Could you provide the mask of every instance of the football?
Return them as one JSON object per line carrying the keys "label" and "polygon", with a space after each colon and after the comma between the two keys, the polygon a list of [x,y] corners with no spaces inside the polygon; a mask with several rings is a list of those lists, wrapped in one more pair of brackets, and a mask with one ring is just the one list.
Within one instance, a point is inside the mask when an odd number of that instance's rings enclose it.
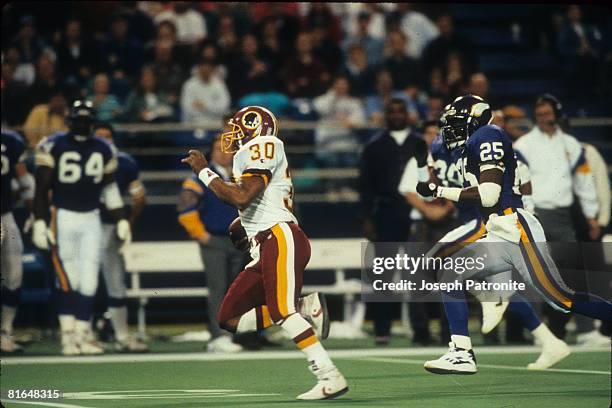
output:
{"label": "football", "polygon": [[229,235],[233,245],[238,249],[242,251],[247,251],[249,248],[249,243],[247,235],[245,230],[241,223],[240,218],[238,217],[229,225]]}

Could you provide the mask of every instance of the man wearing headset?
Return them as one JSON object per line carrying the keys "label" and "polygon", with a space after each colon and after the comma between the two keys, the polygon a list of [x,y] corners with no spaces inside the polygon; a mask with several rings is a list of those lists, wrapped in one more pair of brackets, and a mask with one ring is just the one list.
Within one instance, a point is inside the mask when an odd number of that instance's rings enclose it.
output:
{"label": "man wearing headset", "polygon": [[[566,121],[560,101],[551,94],[543,94],[536,100],[534,112],[536,126],[514,143],[514,147],[524,158],[530,170],[536,214],[542,225],[548,242],[577,242],[576,229],[570,211],[576,197],[579,202],[579,206],[587,221],[591,239],[597,239],[602,232],[597,219],[599,208],[594,179],[581,144],[572,136],[566,133]],[[605,340],[608,345],[609,340],[594,330],[592,320],[578,319],[578,342],[587,345],[597,345]],[[567,261],[566,269],[582,268],[573,265],[578,256],[570,255],[568,249],[575,247],[563,243],[556,249],[552,247],[553,254],[557,253]],[[559,337],[563,338],[565,334],[564,326],[567,319],[560,316],[551,316],[551,329]],[[564,261],[556,259],[563,265]]]}

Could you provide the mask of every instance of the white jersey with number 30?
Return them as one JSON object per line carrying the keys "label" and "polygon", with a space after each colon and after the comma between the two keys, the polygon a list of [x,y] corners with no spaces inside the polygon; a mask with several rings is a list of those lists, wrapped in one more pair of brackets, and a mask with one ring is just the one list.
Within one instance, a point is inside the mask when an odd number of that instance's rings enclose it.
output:
{"label": "white jersey with number 30", "polygon": [[233,164],[233,176],[238,182],[246,177],[260,176],[266,184],[266,188],[246,209],[239,211],[241,223],[250,239],[259,232],[267,229],[280,222],[297,222],[293,212],[293,187],[283,143],[280,139],[274,136],[260,136],[253,139],[241,147],[235,154]]}

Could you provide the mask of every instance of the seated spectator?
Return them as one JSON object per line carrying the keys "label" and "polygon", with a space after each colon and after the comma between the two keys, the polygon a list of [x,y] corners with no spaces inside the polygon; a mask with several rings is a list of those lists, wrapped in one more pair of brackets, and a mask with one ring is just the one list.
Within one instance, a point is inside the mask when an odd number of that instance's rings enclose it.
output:
{"label": "seated spectator", "polygon": [[376,69],[369,64],[368,57],[363,47],[359,44],[355,42],[350,48],[348,55],[348,59],[342,71],[343,75],[347,76],[349,80],[353,96],[363,97],[373,93],[376,76]]}
{"label": "seated spectator", "polygon": [[166,95],[169,103],[173,105],[177,104],[181,89],[185,76],[180,64],[174,61],[171,44],[165,41],[157,41],[155,47],[155,57],[152,66],[153,72],[157,80],[157,89]]}
{"label": "seated spectator", "polygon": [[267,18],[262,21],[259,33],[259,37],[261,48],[261,57],[268,62],[270,66],[270,70],[274,77],[279,72],[284,61],[289,52],[284,46],[284,42],[280,37],[280,31],[273,19]]}
{"label": "seated spectator", "polygon": [[28,113],[27,107],[28,89],[27,84],[16,79],[14,75],[15,69],[14,65],[7,63],[2,63],[2,84],[0,101],[1,105],[2,124],[11,127],[16,127],[22,125]]}
{"label": "seated spectator", "polygon": [[393,79],[388,71],[384,70],[378,73],[376,79],[376,94],[367,96],[365,100],[365,112],[367,119],[377,126],[383,126],[385,122],[384,115],[387,104],[394,98],[402,99],[406,104],[409,113],[409,117],[412,121],[418,119],[417,109],[415,103],[402,92],[394,90]]}
{"label": "seated spectator", "polygon": [[452,99],[466,93],[467,79],[467,73],[461,57],[459,53],[453,52],[448,55],[446,69],[446,77],[445,81],[448,87],[448,91],[449,95]]}
{"label": "seated spectator", "polygon": [[296,39],[295,52],[295,56],[287,62],[283,69],[283,75],[285,86],[290,96],[294,98],[311,98],[323,93],[330,79],[330,75],[326,67],[319,61],[315,57],[313,53],[312,34],[309,32],[301,32]]}
{"label": "seated spectator", "polygon": [[67,114],[67,102],[62,92],[56,89],[51,95],[47,103],[36,105],[30,112],[25,122],[23,127],[26,138],[30,147],[34,147],[45,137],[59,131],[67,131],[68,129],[65,119]]}
{"label": "seated spectator", "polygon": [[438,67],[431,70],[429,77],[429,82],[427,88],[428,93],[433,94],[435,93],[447,96],[449,92],[448,85],[445,80],[444,71],[442,68]]}
{"label": "seated spectator", "polygon": [[583,95],[586,92],[589,96],[593,93],[598,75],[599,65],[599,59],[602,53],[602,33],[596,28],[582,22],[582,12],[580,6],[576,5],[568,6],[567,15],[567,20],[560,32],[558,39],[558,46],[559,52],[564,59],[565,64],[563,66],[570,90],[573,96]]}
{"label": "seated spectator", "polygon": [[406,55],[406,44],[408,40],[401,31],[391,31],[388,36],[388,49],[389,53],[384,63],[384,67],[392,76],[395,89],[403,89],[409,86],[414,86],[418,88],[422,87],[422,72],[420,63],[415,59]]}
{"label": "seated spectator", "polygon": [[141,44],[136,40],[129,36],[129,23],[127,17],[122,14],[116,14],[112,19],[109,39],[101,46],[101,56],[105,70],[109,75],[115,79],[125,79],[136,78],[140,71],[143,58],[143,50]]}
{"label": "seated spectator", "polygon": [[490,106],[494,109],[498,108],[500,103],[499,102],[495,95],[491,95],[489,92],[490,88],[489,84],[489,80],[485,74],[481,72],[478,72],[471,75],[470,77],[467,91],[472,94],[480,96],[488,102]]}
{"label": "seated spectator", "polygon": [[346,27],[346,32],[348,37],[356,37],[360,31],[359,24],[365,23],[359,19],[364,15],[368,15],[366,31],[370,37],[382,42],[386,36],[386,30],[385,15],[377,3],[348,3],[347,6],[351,9],[345,25]]}
{"label": "seated spectator", "polygon": [[357,98],[350,96],[350,84],[346,77],[340,76],[335,79],[331,88],[324,94],[313,100],[313,106],[320,116],[319,126],[316,130],[315,141],[317,156],[326,166],[332,167],[340,165],[355,165],[358,158],[354,153],[359,150],[359,143],[353,134],[353,127],[364,125],[366,121],[365,113],[361,101]]}
{"label": "seated spectator", "polygon": [[55,92],[59,84],[56,73],[55,58],[54,53],[46,52],[41,54],[36,65],[36,79],[29,89],[28,108],[30,109],[35,106],[41,104],[46,103],[54,92]]}
{"label": "seated spectator", "polygon": [[329,5],[325,2],[314,2],[310,4],[310,8],[304,19],[306,28],[314,31],[318,27],[322,28],[325,32],[323,37],[327,38],[336,45],[341,40],[342,36],[340,22],[331,10]]}
{"label": "seated spectator", "polygon": [[29,15],[21,17],[21,25],[17,34],[11,44],[19,51],[20,59],[20,63],[33,64],[37,61],[45,48],[45,44],[38,34],[36,30],[34,18]]}
{"label": "seated spectator", "polygon": [[193,63],[194,59],[191,54],[192,51],[190,46],[182,43],[179,43],[177,39],[176,26],[169,20],[164,20],[157,25],[157,34],[154,40],[148,43],[145,50],[145,61],[150,62],[154,60],[157,45],[163,43],[165,47],[170,47],[173,60],[181,66],[189,66]]}
{"label": "seated spectator", "polygon": [[159,91],[157,88],[155,73],[151,67],[144,67],[142,72],[138,89],[132,92],[127,100],[125,108],[125,120],[129,122],[156,122],[171,121],[174,117],[174,110],[171,103],[165,94]]}
{"label": "seated spectator", "polygon": [[413,10],[413,5],[409,3],[399,3],[397,12],[403,13],[400,22],[400,28],[406,37],[410,39],[408,42],[406,51],[408,56],[415,58],[420,58],[424,48],[428,43],[439,35],[438,29],[426,15],[417,11]]}
{"label": "seated spectator", "polygon": [[442,69],[451,53],[458,53],[465,64],[466,70],[469,73],[476,71],[477,67],[477,60],[472,47],[469,41],[455,32],[453,21],[451,16],[447,14],[443,14],[436,19],[436,25],[440,35],[427,44],[422,54],[422,60],[424,69],[428,72],[437,67]]}
{"label": "seated spectator", "polygon": [[384,45],[381,40],[370,35],[368,30],[370,25],[371,15],[366,12],[361,12],[357,17],[357,32],[353,35],[347,36],[343,44],[344,54],[345,52],[345,58],[349,58],[349,51],[352,45],[359,44],[364,48],[370,64],[376,65],[382,62]]}
{"label": "seated spectator", "polygon": [[217,32],[217,45],[219,48],[221,60],[222,63],[226,64],[233,59],[239,57],[239,40],[236,31],[233,18],[228,15],[220,17]]}
{"label": "seated spectator", "polygon": [[22,62],[20,53],[18,48],[14,46],[10,46],[2,55],[3,59],[3,63],[11,65],[13,70],[13,78],[18,81],[22,82],[28,86],[30,86],[34,81],[36,77],[36,69],[33,63],[26,63]]}
{"label": "seated spectator", "polygon": [[445,97],[443,94],[437,93],[433,93],[428,96],[427,102],[427,107],[425,117],[425,121],[438,121],[443,113],[443,109],[446,104]]}
{"label": "seated spectator", "polygon": [[196,72],[190,79],[186,81],[182,88],[181,97],[182,120],[185,122],[194,122],[209,121],[219,123],[230,106],[230,96],[225,83],[215,73],[216,64],[214,61],[202,59],[198,64]]}
{"label": "seated spectator", "polygon": [[492,123],[501,127],[505,130],[514,142],[529,131],[526,113],[523,109],[513,105],[509,105],[500,110],[494,111]]}
{"label": "seated spectator", "polygon": [[236,101],[247,94],[272,90],[275,88],[274,80],[270,73],[268,65],[264,61],[260,59],[258,54],[259,48],[257,38],[252,34],[246,34],[241,41],[241,52],[239,57],[227,62],[227,75],[228,73],[227,81],[229,90],[233,101]]}
{"label": "seated spectator", "polygon": [[341,66],[342,60],[342,53],[340,48],[330,35],[329,28],[319,25],[312,28],[312,36],[313,52],[316,58],[323,62],[326,68],[330,72],[337,72]]}
{"label": "seated spectator", "polygon": [[113,94],[109,94],[110,86],[110,80],[107,74],[101,73],[94,77],[93,84],[93,93],[86,99],[92,102],[97,114],[97,120],[104,122],[113,122],[123,114],[122,107],[117,97]]}
{"label": "seated spectator", "polygon": [[163,21],[170,21],[176,26],[177,32],[177,38],[179,43],[187,44],[194,47],[200,44],[207,36],[207,26],[202,14],[192,9],[187,1],[176,1],[171,3],[172,8],[161,13],[155,17],[155,22],[159,23]]}
{"label": "seated spectator", "polygon": [[82,26],[80,20],[71,20],[67,22],[63,38],[57,49],[58,59],[58,72],[63,79],[63,83],[69,86],[81,88],[84,87],[91,77],[94,69],[97,65],[95,49],[93,44],[85,40],[82,35]]}

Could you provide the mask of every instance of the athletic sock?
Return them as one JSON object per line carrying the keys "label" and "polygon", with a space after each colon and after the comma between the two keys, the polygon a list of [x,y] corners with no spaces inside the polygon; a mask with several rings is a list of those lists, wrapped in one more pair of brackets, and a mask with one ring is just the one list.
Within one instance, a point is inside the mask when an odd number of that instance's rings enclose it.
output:
{"label": "athletic sock", "polygon": [[74,315],[68,314],[60,314],[58,317],[62,334],[67,333],[73,332],[75,329],[75,319]]}
{"label": "athletic sock", "polygon": [[13,322],[16,315],[16,311],[17,311],[16,307],[7,306],[2,304],[1,317],[1,331],[6,334],[10,335],[13,331]]}
{"label": "athletic sock", "polygon": [[242,333],[251,332],[267,328],[273,325],[267,305],[260,305],[250,310],[241,316],[237,326],[236,333]]}
{"label": "athletic sock", "polygon": [[451,335],[451,340],[457,348],[460,348],[466,350],[471,350],[472,348],[471,340],[469,336],[457,335]]}
{"label": "athletic sock", "polygon": [[311,325],[298,313],[294,313],[287,317],[279,326],[291,337],[298,347],[306,356],[308,360],[313,363],[319,369],[334,366],[327,352],[319,341]]}
{"label": "athletic sock", "polygon": [[110,319],[113,326],[114,331],[116,340],[122,342],[126,341],[129,335],[129,331],[127,321],[128,313],[126,305],[119,307],[109,307],[108,310],[110,315]]}
{"label": "athletic sock", "polygon": [[510,302],[508,307],[508,311],[517,313],[520,316],[523,323],[528,330],[532,332],[542,324],[541,320],[538,316],[530,303],[520,295],[515,294],[515,295],[511,297]]}
{"label": "athletic sock", "polygon": [[468,308],[463,291],[452,291],[448,292],[442,292],[442,298],[451,334],[469,337],[468,324]]}
{"label": "athletic sock", "polygon": [[549,329],[543,322],[536,328],[530,331],[535,338],[539,340],[541,344],[545,344],[549,342],[559,340]]}
{"label": "athletic sock", "polygon": [[74,315],[77,320],[89,322],[91,318],[93,309],[94,297],[92,296],[87,296],[80,293],[76,293],[76,306]]}

